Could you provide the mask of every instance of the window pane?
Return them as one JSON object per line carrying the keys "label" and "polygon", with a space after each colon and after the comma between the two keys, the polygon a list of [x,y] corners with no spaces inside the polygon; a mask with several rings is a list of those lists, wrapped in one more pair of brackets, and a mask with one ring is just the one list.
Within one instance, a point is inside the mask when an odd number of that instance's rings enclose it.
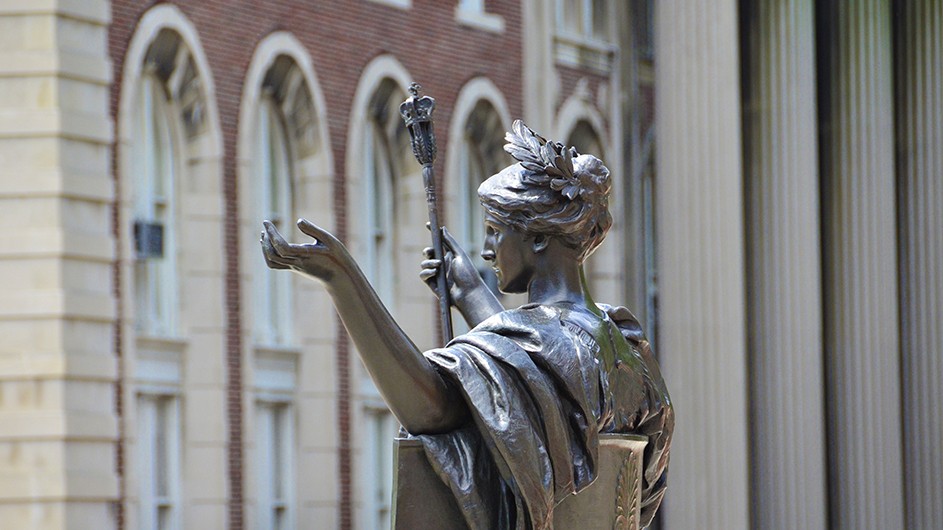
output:
{"label": "window pane", "polygon": [[158,400],[154,446],[155,451],[154,453],[156,473],[156,495],[160,498],[167,497],[169,493],[169,467],[170,461],[168,453],[168,439],[170,435],[168,431],[169,421],[166,401],[162,399]]}
{"label": "window pane", "polygon": [[[259,217],[270,220],[282,232],[291,231],[290,223],[293,218],[292,193],[291,152],[280,107],[267,95],[260,101],[254,166],[258,181],[256,205]],[[258,312],[254,319],[255,339],[258,343],[268,345],[290,345],[293,339],[292,312],[292,275],[270,270],[260,261],[256,266],[257,282],[256,295],[258,299],[256,306]]]}
{"label": "window pane", "polygon": [[137,258],[135,269],[135,293],[138,329],[144,334],[163,336],[172,335],[176,329],[177,293],[175,247],[175,204],[174,200],[177,160],[171,121],[174,115],[166,99],[166,94],[160,81],[148,75],[143,78],[140,89],[141,98],[139,103],[134,152],[136,159],[133,163],[136,176],[134,210],[134,221],[158,226],[162,234],[161,254]]}
{"label": "window pane", "polygon": [[566,33],[576,35],[582,35],[584,32],[584,15],[582,7],[583,0],[558,0],[558,11],[559,17],[558,24],[560,30]]}
{"label": "window pane", "polygon": [[172,528],[172,515],[170,507],[159,507],[158,510],[158,519],[157,528],[160,530],[168,530]]}
{"label": "window pane", "polygon": [[592,21],[591,36],[601,40],[608,40],[608,25],[607,0],[586,0],[590,5]]}
{"label": "window pane", "polygon": [[180,435],[180,426],[177,414],[177,400],[174,396],[142,395],[138,401],[138,449],[137,468],[139,484],[140,522],[139,527],[144,530],[175,528],[178,498],[179,493],[178,442]]}
{"label": "window pane", "polygon": [[367,410],[369,443],[368,482],[373,487],[372,498],[368,500],[368,517],[372,519],[367,527],[374,528],[391,528],[391,520],[393,471],[392,443],[398,432],[399,426],[394,417],[388,410],[378,409]]}
{"label": "window pane", "polygon": [[259,523],[262,528],[290,528],[292,518],[291,508],[294,496],[294,472],[295,463],[293,448],[294,444],[290,405],[285,403],[258,402],[257,407],[257,471]]}
{"label": "window pane", "polygon": [[460,0],[460,8],[465,11],[476,12],[480,13],[484,11],[484,0]]}
{"label": "window pane", "polygon": [[370,227],[369,227],[372,262],[371,280],[377,292],[387,305],[393,306],[393,278],[395,254],[394,239],[392,235],[394,224],[394,183],[395,175],[392,168],[392,156],[382,128],[374,123],[368,128],[371,159],[368,160],[368,176],[371,180],[369,202]]}

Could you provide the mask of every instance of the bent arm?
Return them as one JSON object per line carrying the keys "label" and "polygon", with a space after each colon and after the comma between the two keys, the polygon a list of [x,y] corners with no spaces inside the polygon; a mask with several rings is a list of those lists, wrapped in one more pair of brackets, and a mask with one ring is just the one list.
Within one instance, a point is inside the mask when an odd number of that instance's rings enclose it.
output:
{"label": "bent arm", "polygon": [[429,434],[443,432],[456,428],[463,422],[467,414],[466,405],[456,391],[450,387],[423,355],[390,314],[355,263],[351,262],[349,270],[327,286],[340,316],[359,352],[370,375],[384,399],[405,429],[412,434]]}
{"label": "bent arm", "polygon": [[298,226],[306,234],[317,239],[313,244],[293,245],[286,242],[271,223],[266,222],[261,241],[268,266],[278,269],[293,269],[324,283],[344,324],[357,348],[372,379],[391,410],[406,430],[413,434],[431,434],[451,430],[459,426],[468,414],[467,406],[459,395],[436,371],[389,313],[345,247],[331,234],[304,220],[299,220]]}
{"label": "bent arm", "polygon": [[[447,251],[444,261],[450,301],[462,315],[472,329],[490,316],[506,310],[482,278],[470,257],[446,228],[442,227],[443,240]],[[442,260],[434,259],[431,247],[424,250],[427,258],[421,265],[423,269],[420,276],[438,296],[435,286],[435,279],[441,266]]]}
{"label": "bent arm", "polygon": [[453,288],[453,303],[465,319],[469,327],[473,328],[489,317],[505,310],[503,306],[491,290],[487,286],[476,271],[477,284],[466,289],[462,289],[459,293],[455,293]]}

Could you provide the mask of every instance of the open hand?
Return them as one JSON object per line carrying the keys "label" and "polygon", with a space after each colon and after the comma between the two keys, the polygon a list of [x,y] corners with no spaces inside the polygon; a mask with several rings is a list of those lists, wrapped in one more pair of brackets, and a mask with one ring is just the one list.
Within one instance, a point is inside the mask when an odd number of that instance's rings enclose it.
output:
{"label": "open hand", "polygon": [[296,244],[289,244],[270,221],[264,221],[260,241],[266,264],[273,269],[288,269],[297,271],[328,283],[352,259],[343,244],[328,232],[304,219],[299,219],[297,225],[301,232],[315,239],[314,243]]}

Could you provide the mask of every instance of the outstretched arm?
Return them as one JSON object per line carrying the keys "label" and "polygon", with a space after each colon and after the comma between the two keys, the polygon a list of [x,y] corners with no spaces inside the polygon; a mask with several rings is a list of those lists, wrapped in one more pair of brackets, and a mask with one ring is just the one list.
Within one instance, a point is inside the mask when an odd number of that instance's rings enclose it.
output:
{"label": "outstretched arm", "polygon": [[266,263],[273,269],[290,269],[319,280],[324,283],[347,330],[357,347],[367,369],[389,407],[406,430],[413,434],[429,434],[452,430],[463,422],[468,413],[467,407],[461,397],[436,371],[392,317],[342,243],[329,233],[301,218],[297,224],[301,231],[316,240],[307,244],[289,244],[269,221],[265,221],[261,242]]}

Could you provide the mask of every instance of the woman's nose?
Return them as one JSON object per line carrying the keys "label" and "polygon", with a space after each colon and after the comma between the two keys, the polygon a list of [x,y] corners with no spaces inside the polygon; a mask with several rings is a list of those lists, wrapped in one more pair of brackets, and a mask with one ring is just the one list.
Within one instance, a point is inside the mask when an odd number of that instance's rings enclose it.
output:
{"label": "woman's nose", "polygon": [[489,249],[486,249],[482,250],[480,255],[484,260],[489,261],[493,261],[495,256],[495,252],[493,250]]}

